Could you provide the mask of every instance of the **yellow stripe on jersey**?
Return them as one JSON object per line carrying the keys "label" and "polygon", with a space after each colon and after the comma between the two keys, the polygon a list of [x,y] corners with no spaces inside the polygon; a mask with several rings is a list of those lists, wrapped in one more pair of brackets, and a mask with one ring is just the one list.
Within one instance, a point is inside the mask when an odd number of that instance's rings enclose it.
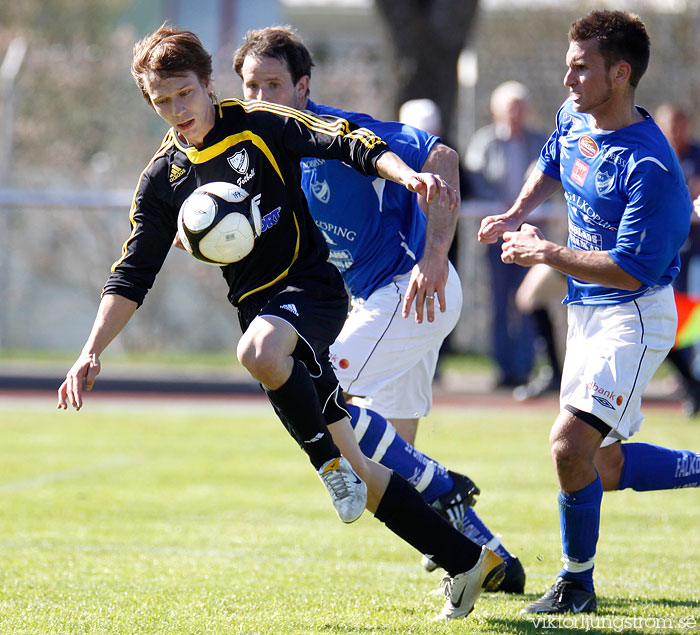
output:
{"label": "yellow stripe on jersey", "polygon": [[297,235],[295,249],[293,257],[289,265],[281,274],[271,281],[263,285],[245,293],[238,300],[239,303],[248,296],[272,286],[288,275],[289,270],[298,257],[300,244],[300,236],[299,225],[295,213],[292,211],[294,221]]}
{"label": "yellow stripe on jersey", "polygon": [[366,146],[371,149],[378,145],[386,143],[383,140],[366,128],[359,128],[346,135],[346,138],[358,138]]}
{"label": "yellow stripe on jersey", "polygon": [[166,134],[162,142],[160,147],[149,162],[140,175],[138,180],[136,189],[132,198],[129,214],[129,218],[132,228],[131,234],[124,243],[122,247],[122,256],[110,268],[113,273],[126,256],[128,249],[128,245],[132,238],[136,229],[136,225],[134,217],[136,209],[136,197],[143,177],[145,173],[155,161],[165,153],[174,143],[174,139],[173,130],[171,129]]}
{"label": "yellow stripe on jersey", "polygon": [[246,112],[262,111],[271,112],[275,114],[296,119],[300,121],[309,127],[333,136],[337,136],[349,132],[349,124],[347,120],[342,118],[336,118],[332,122],[322,119],[307,111],[301,111],[284,105],[255,100],[246,102],[238,102]]}
{"label": "yellow stripe on jersey", "polygon": [[380,144],[384,143],[379,137],[367,128],[358,128],[350,132],[348,120],[339,117],[331,122],[320,118],[307,111],[300,111],[287,106],[261,101],[251,101],[245,102],[238,100],[226,100],[232,104],[242,106],[247,113],[261,110],[296,119],[302,123],[311,130],[332,136],[342,135],[360,140],[365,146],[371,149]]}
{"label": "yellow stripe on jersey", "polygon": [[261,150],[273,167],[283,183],[285,182],[277,162],[269,148],[262,138],[248,130],[227,137],[213,145],[200,151],[195,148],[184,148],[175,137],[175,143],[178,148],[185,153],[190,162],[194,164],[201,164],[218,157],[230,148],[244,141],[250,141]]}

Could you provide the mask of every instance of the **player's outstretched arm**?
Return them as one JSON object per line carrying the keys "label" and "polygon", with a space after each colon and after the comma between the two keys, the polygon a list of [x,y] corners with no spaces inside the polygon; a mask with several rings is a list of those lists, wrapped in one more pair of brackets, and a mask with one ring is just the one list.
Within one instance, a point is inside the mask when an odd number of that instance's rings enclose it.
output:
{"label": "player's outstretched arm", "polygon": [[377,173],[380,177],[394,181],[406,187],[409,191],[414,192],[424,197],[426,201],[450,209],[457,208],[459,197],[456,189],[447,183],[441,176],[431,173],[417,173],[412,169],[397,155],[389,150],[380,155],[376,162]]}
{"label": "player's outstretched arm", "polygon": [[445,295],[445,289],[449,273],[448,254],[454,235],[459,213],[459,157],[456,151],[438,142],[431,150],[421,169],[425,173],[430,173],[438,175],[457,192],[457,205],[451,208],[428,202],[422,195],[418,196],[419,203],[427,217],[425,248],[422,258],[413,268],[402,309],[403,318],[409,317],[412,305],[415,299],[415,319],[417,323],[422,323],[425,311],[429,322],[433,322],[436,305],[443,313],[447,308],[447,299]]}
{"label": "player's outstretched arm", "polygon": [[508,211],[503,214],[487,216],[482,220],[478,235],[479,242],[487,244],[493,244],[508,231],[515,231],[525,220],[532,211],[546,200],[562,186],[560,181],[548,176],[535,167],[530,173],[517,199]]}
{"label": "player's outstretched arm", "polygon": [[69,404],[78,410],[82,407],[82,395],[83,389],[90,391],[100,370],[99,355],[118,334],[127,323],[137,308],[137,303],[124,297],[112,294],[108,294],[103,297],[89,337],[79,357],[68,372],[64,381],[58,389],[57,409],[67,409]]}

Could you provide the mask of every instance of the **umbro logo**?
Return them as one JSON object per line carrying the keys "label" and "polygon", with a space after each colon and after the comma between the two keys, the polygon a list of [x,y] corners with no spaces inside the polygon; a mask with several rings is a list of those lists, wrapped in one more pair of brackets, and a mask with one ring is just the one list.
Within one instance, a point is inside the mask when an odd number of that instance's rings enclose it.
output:
{"label": "umbro logo", "polygon": [[298,311],[295,305],[290,303],[291,304],[287,304],[281,305],[281,308],[286,310],[292,313],[298,317],[299,315]]}
{"label": "umbro logo", "polygon": [[172,165],[169,176],[169,182],[172,183],[181,177],[185,174],[186,170],[181,167],[176,165]]}
{"label": "umbro logo", "polygon": [[603,397],[593,394],[595,395],[591,395],[591,397],[603,406],[607,408],[615,410],[615,407],[610,401]]}

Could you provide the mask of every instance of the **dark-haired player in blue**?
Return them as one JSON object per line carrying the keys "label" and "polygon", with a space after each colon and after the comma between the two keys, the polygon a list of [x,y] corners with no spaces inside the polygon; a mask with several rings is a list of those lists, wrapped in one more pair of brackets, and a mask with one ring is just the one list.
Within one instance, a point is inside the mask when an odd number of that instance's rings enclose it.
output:
{"label": "dark-haired player in blue", "polygon": [[[456,216],[428,207],[425,214],[418,196],[406,195],[389,180],[355,175],[346,163],[313,158],[302,159],[302,185],[313,218],[329,245],[331,262],[339,269],[352,296],[352,310],[330,351],[339,382],[347,396],[355,435],[364,454],[403,475],[422,493],[423,497],[473,541],[492,549],[506,562],[506,577],[497,590],[522,593],[526,576],[518,559],[507,551],[471,507],[478,490],[467,477],[451,472],[413,447],[419,418],[428,415],[432,405],[432,383],[440,346],[459,318],[462,301],[461,282],[446,256],[454,234]],[[363,113],[347,112],[310,101],[308,92],[313,58],[303,42],[290,27],[270,27],[248,32],[233,58],[234,71],[242,78],[244,98],[264,100],[319,115],[341,116],[386,137],[388,145],[410,166],[438,173],[449,183],[458,187],[458,154],[430,133],[395,122],[381,122]],[[415,299],[416,320],[406,319]],[[423,558],[428,571],[436,568],[430,558]]]}
{"label": "dark-haired player in blue", "polygon": [[[641,491],[696,487],[700,484],[700,454],[640,443],[621,443],[640,429],[642,392],[675,341],[676,314],[671,283],[679,270],[679,249],[688,235],[691,210],[689,193],[674,152],[649,114],[635,105],[635,89],[649,62],[649,37],[640,18],[622,11],[595,11],[571,24],[564,82],[571,94],[557,114],[557,126],[514,205],[505,214],[484,218],[479,233],[480,242],[491,243],[503,236],[502,261],[527,266],[544,263],[568,275],[568,336],[560,399],[560,413],[550,433],[550,448],[560,487],[559,506],[564,566],[551,589],[523,611],[527,613],[575,613],[596,611],[593,572],[603,491],[630,488]],[[568,247],[547,241],[536,227],[522,223],[530,212],[561,186],[565,192],[569,217]]]}

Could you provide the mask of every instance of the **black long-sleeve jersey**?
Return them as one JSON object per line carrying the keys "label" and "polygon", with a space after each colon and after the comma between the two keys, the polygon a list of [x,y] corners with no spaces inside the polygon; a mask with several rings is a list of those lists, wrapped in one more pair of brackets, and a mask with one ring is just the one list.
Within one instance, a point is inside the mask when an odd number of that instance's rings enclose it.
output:
{"label": "black long-sleeve jersey", "polygon": [[168,132],[161,146],[141,175],[130,210],[132,231],[104,287],[104,294],[116,293],[141,304],[161,267],[176,235],[178,212],[185,198],[203,183],[225,181],[239,185],[253,196],[260,195],[259,205],[263,221],[262,232],[250,254],[242,260],[221,268],[229,287],[229,300],[236,306],[247,298],[291,276],[309,271],[327,261],[329,253],[325,240],[311,218],[300,183],[300,158],[307,157],[343,160],[365,175],[376,175],[376,160],[388,147],[377,135],[345,120],[258,101],[246,102],[233,99],[223,101],[217,108],[215,123],[200,148],[183,144],[173,129]]}

